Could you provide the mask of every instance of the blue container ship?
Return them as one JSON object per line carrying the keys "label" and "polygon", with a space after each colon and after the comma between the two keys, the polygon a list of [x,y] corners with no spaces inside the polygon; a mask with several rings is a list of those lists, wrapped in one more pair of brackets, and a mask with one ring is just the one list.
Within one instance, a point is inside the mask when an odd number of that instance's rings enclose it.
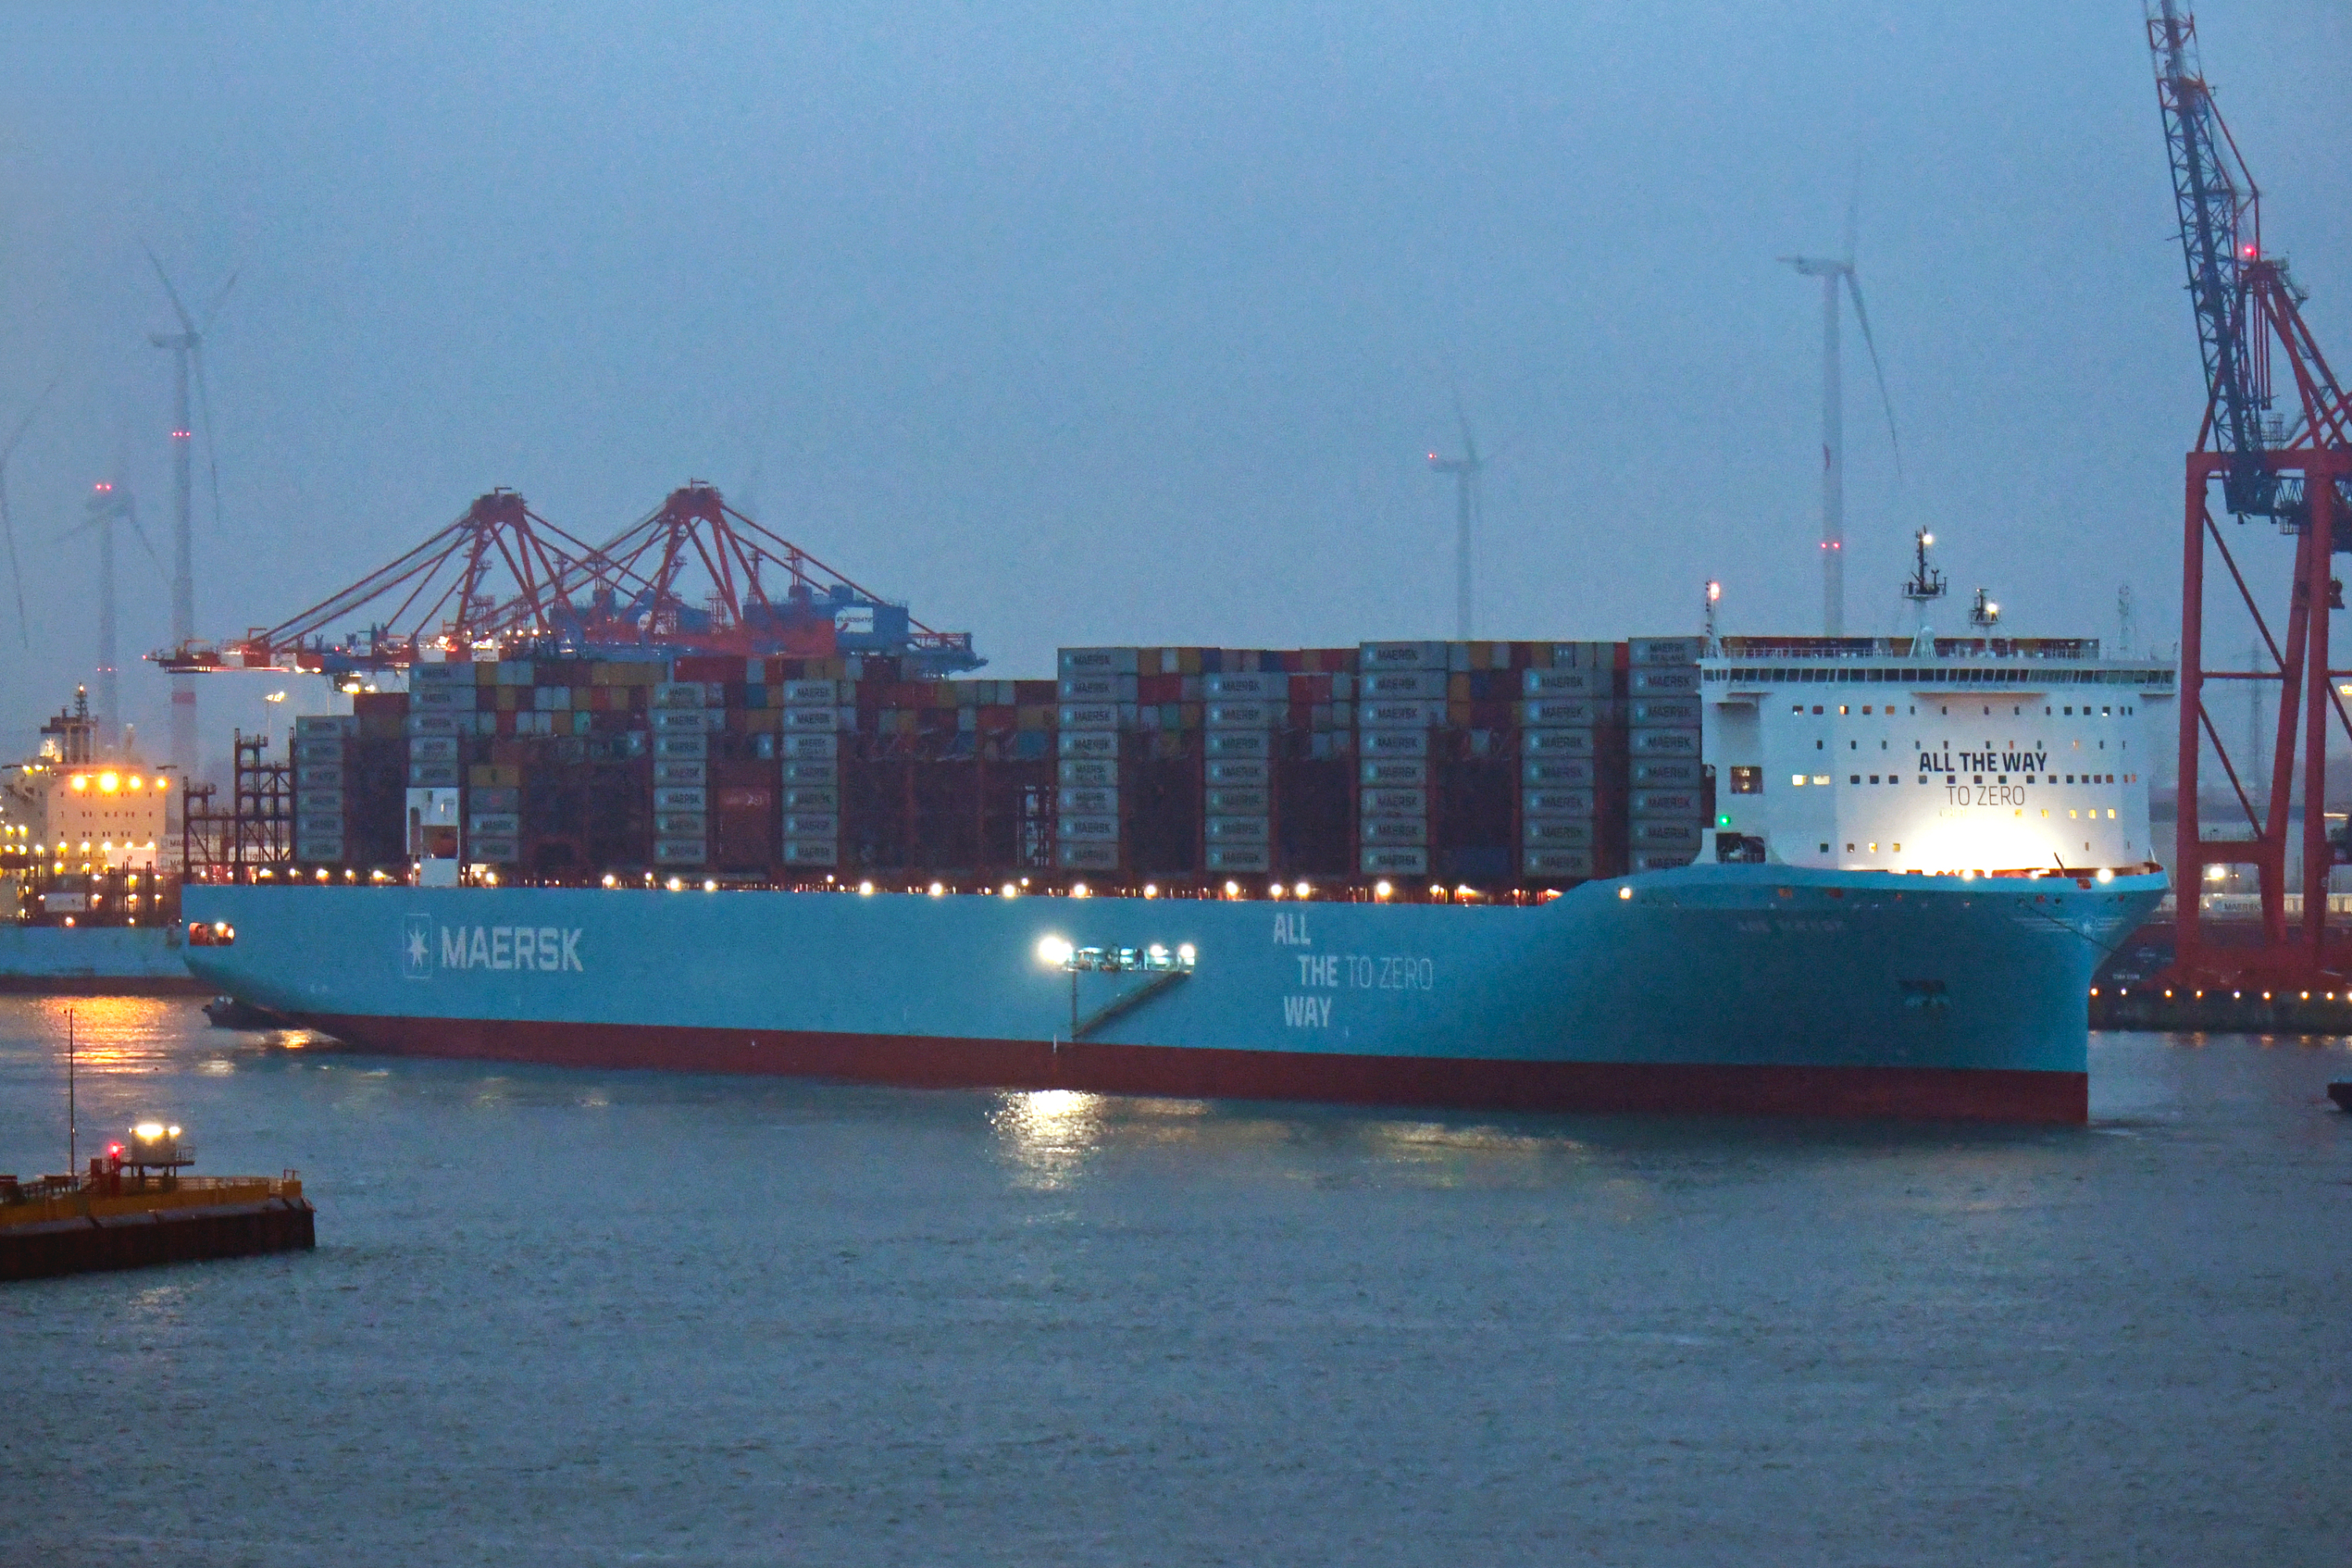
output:
{"label": "blue container ship", "polygon": [[2095,963],[2163,897],[2164,876],[1913,877],[1780,866],[1696,865],[1580,885],[1542,903],[1507,905],[1323,900],[618,889],[190,887],[186,909],[215,939],[188,950],[190,967],[210,985],[372,1050],[591,1068],[814,1075],[879,1082],[1522,1110],[1928,1117],[2079,1123],[2087,1115],[2085,998]]}
{"label": "blue container ship", "polygon": [[[528,876],[530,787],[495,764],[467,805],[463,703],[507,725],[510,669],[442,672],[414,730],[437,748],[411,778],[409,864],[186,888],[187,964],[208,986],[369,1049],[594,1068],[801,1074],[882,1082],[1506,1109],[1940,1117],[2068,1122],[2086,1117],[2087,997],[2095,968],[2167,893],[2148,835],[2145,737],[2171,700],[2171,670],[2105,658],[2091,641],[1937,638],[1745,638],[1559,646],[1519,670],[1492,644],[1479,685],[1459,676],[1460,645],[1364,645],[1351,716],[1305,730],[1281,696],[1339,676],[1217,675],[1202,732],[1152,745],[1221,793],[1202,831],[1207,875],[1150,879],[1133,858],[1148,836],[1125,689],[1190,677],[1129,673],[1118,650],[1064,650],[1061,812],[1036,844],[1036,876],[935,880],[861,871],[856,771],[897,744],[892,720],[822,680],[811,709],[725,708],[740,763],[713,762],[721,731],[677,725],[669,692],[713,702],[717,686],[650,685],[661,865],[594,882]],[[1516,873],[1481,889],[1462,880],[1433,786],[1496,769],[1450,721],[1507,680],[1528,691],[1498,768],[1528,784],[1499,813]],[[1274,863],[1286,837],[1284,744],[1310,769],[1361,766],[1346,877],[1291,883]],[[782,869],[752,887],[693,868],[729,839],[698,814],[704,785],[764,764],[784,782]],[[754,749],[765,711],[783,748]]]}

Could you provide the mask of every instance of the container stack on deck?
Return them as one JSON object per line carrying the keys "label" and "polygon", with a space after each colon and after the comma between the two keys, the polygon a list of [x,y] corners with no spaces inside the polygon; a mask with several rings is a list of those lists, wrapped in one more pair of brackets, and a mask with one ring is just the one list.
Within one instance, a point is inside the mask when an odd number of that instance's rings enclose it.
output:
{"label": "container stack on deck", "polygon": [[1622,643],[1373,643],[1349,649],[1062,648],[1055,681],[913,679],[891,658],[558,658],[416,666],[408,691],[359,696],[353,718],[301,720],[296,735],[297,859],[305,867],[403,871],[412,857],[454,858],[506,876],[571,881],[722,878],[733,880],[1217,886],[1232,880],[1309,881],[1321,888],[1539,889],[1690,860],[1701,847],[1712,795],[1699,761],[1696,639],[1660,638]]}
{"label": "container stack on deck", "polygon": [[1629,754],[1632,790],[1628,806],[1631,870],[1664,869],[1688,864],[1699,856],[1713,805],[1703,777],[1698,658],[1701,646],[1697,638],[1638,638],[1629,643]]}

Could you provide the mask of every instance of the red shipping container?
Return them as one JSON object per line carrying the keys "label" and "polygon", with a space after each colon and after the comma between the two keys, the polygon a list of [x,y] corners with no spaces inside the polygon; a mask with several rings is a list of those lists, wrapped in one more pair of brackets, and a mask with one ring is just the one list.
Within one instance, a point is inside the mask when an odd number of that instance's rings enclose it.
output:
{"label": "red shipping container", "polygon": [[1148,704],[1182,701],[1182,676],[1174,674],[1141,676],[1138,681],[1139,702]]}
{"label": "red shipping container", "polygon": [[714,655],[682,655],[676,659],[672,679],[677,681],[726,682],[731,680],[740,682],[744,673],[744,661],[737,657]]}

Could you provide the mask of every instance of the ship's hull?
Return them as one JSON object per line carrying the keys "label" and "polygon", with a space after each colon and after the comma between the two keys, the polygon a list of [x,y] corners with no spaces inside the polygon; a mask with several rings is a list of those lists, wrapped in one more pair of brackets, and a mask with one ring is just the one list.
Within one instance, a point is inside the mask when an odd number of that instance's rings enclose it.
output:
{"label": "ship's hull", "polygon": [[[189,918],[231,924],[234,945],[187,949],[190,967],[207,984],[371,1049],[602,1068],[808,1074],[872,1081],[1528,1110],[1876,1115],[2080,1122],[2087,1112],[2085,998],[2095,961],[2162,896],[2161,878],[1978,881],[1711,865],[1586,886],[1541,907],[571,889],[189,888]],[[1085,947],[1195,949],[1192,973],[1067,974],[1038,955],[1054,940]]]}
{"label": "ship's hull", "polygon": [[177,932],[160,927],[87,927],[34,926],[0,923],[0,994],[127,995],[202,994],[205,986],[186,970]]}

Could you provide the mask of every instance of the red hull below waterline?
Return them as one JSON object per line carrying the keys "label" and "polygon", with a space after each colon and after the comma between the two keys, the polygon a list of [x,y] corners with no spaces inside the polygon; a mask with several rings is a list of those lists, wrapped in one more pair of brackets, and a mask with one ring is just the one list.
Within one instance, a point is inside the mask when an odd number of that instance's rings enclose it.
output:
{"label": "red hull below waterline", "polygon": [[1293,1100],[1510,1111],[1915,1119],[2071,1124],[2088,1121],[2087,1074],[2022,1070],[1533,1061],[1242,1050],[1098,1043],[815,1033],[768,1033],[653,1026],[315,1016],[300,1022],[361,1048],[413,1056],[520,1062],[562,1068],[800,1076],[927,1088],[1056,1089],[1174,1098]]}

